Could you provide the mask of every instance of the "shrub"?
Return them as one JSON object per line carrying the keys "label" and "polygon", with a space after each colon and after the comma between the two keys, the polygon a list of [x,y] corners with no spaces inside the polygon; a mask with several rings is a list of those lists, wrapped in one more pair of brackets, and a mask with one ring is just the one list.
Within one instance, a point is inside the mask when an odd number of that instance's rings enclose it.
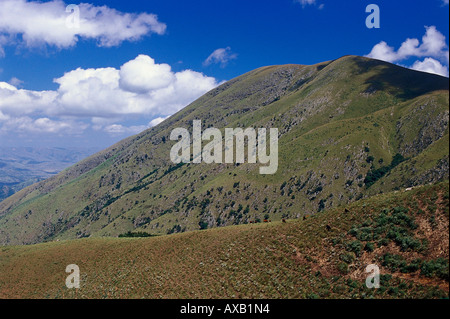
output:
{"label": "shrub", "polygon": [[415,259],[409,264],[402,268],[401,271],[405,273],[413,273],[417,271],[421,268],[422,262],[420,259]]}
{"label": "shrub", "polygon": [[389,281],[392,279],[392,275],[390,274],[380,274],[380,284],[386,286],[388,286]]}
{"label": "shrub", "polygon": [[370,227],[364,227],[359,229],[361,230],[357,233],[356,238],[362,241],[368,241],[373,240],[373,235],[372,228]]}
{"label": "shrub", "polygon": [[421,274],[427,277],[436,277],[449,281],[449,261],[443,258],[440,258],[426,262],[423,263],[421,271]]}
{"label": "shrub", "polygon": [[200,221],[199,224],[201,230],[207,229],[208,227],[208,223],[204,221]]}
{"label": "shrub", "polygon": [[365,250],[369,252],[373,252],[375,248],[373,243],[371,242],[367,242],[364,248],[364,250]]}
{"label": "shrub", "polygon": [[405,159],[402,155],[397,153],[393,158],[390,165],[381,167],[378,169],[372,169],[368,172],[364,181],[367,187],[371,187],[374,183],[385,175],[391,170],[405,160]]}
{"label": "shrub", "polygon": [[156,235],[151,234],[144,232],[133,232],[129,231],[126,233],[121,234],[117,237],[121,238],[132,237],[147,237],[158,236]]}
{"label": "shrub", "polygon": [[389,240],[385,238],[383,238],[379,240],[377,244],[378,244],[378,247],[387,246],[389,244]]}
{"label": "shrub", "polygon": [[382,265],[387,268],[395,272],[396,271],[401,269],[402,268],[406,267],[407,264],[403,257],[399,255],[389,254],[391,253],[386,253],[382,258]]}
{"label": "shrub", "polygon": [[344,262],[340,262],[337,266],[338,271],[343,274],[347,274],[348,272],[348,264]]}
{"label": "shrub", "polygon": [[347,251],[354,252],[356,256],[360,256],[363,245],[358,239],[347,244]]}
{"label": "shrub", "polygon": [[345,254],[341,254],[339,258],[344,262],[348,264],[351,264],[355,259],[355,255],[352,253],[343,253]]}
{"label": "shrub", "polygon": [[394,296],[398,295],[399,291],[399,288],[397,287],[390,287],[388,291],[388,294]]}

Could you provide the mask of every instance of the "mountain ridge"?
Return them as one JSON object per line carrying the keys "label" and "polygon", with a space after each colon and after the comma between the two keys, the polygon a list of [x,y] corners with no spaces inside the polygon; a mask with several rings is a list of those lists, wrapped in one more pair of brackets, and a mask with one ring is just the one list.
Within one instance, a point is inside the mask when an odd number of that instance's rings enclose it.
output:
{"label": "mountain ridge", "polygon": [[[268,217],[274,220],[303,216],[378,193],[448,179],[448,149],[442,141],[448,140],[448,79],[403,68],[385,62],[354,56],[344,57],[310,66],[292,65],[262,67],[231,80],[212,90],[157,126],[122,141],[65,170],[56,176],[27,188],[0,203],[0,244],[28,244],[47,240],[95,236],[109,236],[135,230],[158,234],[238,224]],[[252,165],[214,164],[189,164],[178,166],[169,164],[170,132],[174,127],[191,127],[193,119],[201,119],[204,127],[279,127],[280,169],[274,176],[259,176]],[[389,171],[368,188],[363,181],[368,174],[384,167]],[[389,164],[396,153],[401,153],[405,160],[390,169]]]}

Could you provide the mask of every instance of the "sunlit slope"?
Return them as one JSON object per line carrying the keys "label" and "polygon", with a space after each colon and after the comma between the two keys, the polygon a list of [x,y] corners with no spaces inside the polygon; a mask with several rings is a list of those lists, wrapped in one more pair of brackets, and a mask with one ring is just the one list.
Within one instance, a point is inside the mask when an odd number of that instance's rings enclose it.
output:
{"label": "sunlit slope", "polygon": [[[54,242],[27,246],[9,246],[0,248],[0,298],[439,298],[448,297],[449,223],[449,185],[445,183],[379,195],[345,206],[319,213],[309,218],[268,223],[234,226],[142,239],[116,238],[93,238]],[[65,288],[66,268],[70,264],[78,264],[81,274],[81,288],[75,291]],[[381,275],[380,289],[368,289],[365,284],[367,274],[364,268],[369,264],[379,265]]]}
{"label": "sunlit slope", "polygon": [[[48,180],[31,186],[0,203],[0,244],[27,244],[59,239],[69,239],[93,236],[116,236],[131,230],[163,234],[246,223],[253,220],[295,218],[312,214],[371,195],[412,186],[448,180],[448,125],[449,99],[447,78],[402,68],[385,62],[347,55],[337,60],[311,66],[291,65],[264,67],[245,74],[216,88],[156,127],[129,138],[81,162]],[[171,163],[169,153],[175,142],[169,140],[170,132],[177,127],[192,128],[193,119],[200,119],[204,129],[212,126],[222,130],[226,127],[275,127],[279,129],[279,168],[275,175],[259,175],[259,164],[189,164],[177,166]],[[391,165],[396,154],[401,155],[401,160]]]}

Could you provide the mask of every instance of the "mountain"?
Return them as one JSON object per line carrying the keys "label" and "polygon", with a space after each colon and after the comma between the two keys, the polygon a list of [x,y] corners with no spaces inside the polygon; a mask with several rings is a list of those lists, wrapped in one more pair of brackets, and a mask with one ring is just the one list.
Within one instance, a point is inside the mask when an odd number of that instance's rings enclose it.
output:
{"label": "mountain", "polygon": [[[242,225],[147,238],[89,238],[32,245],[0,247],[0,298],[205,298],[266,298],[270,299],[339,298],[449,298],[449,186],[448,181],[434,185],[421,186],[408,191],[399,191],[378,195],[313,215],[309,218],[267,223]],[[65,271],[68,264],[76,264],[80,270],[80,289],[67,289],[64,284],[68,275]],[[380,271],[380,288],[372,289],[366,288],[367,264],[376,264]]]}
{"label": "mountain", "polygon": [[64,169],[93,154],[96,150],[92,148],[67,148],[50,148],[28,147],[0,147],[0,201],[4,199],[25,187],[55,175]]}
{"label": "mountain", "polygon": [[[355,56],[346,56],[339,59],[309,66],[301,65],[270,66],[257,69],[225,83],[206,94],[157,126],[122,141],[78,163],[55,176],[23,189],[0,203],[0,244],[31,244],[54,240],[88,237],[115,236],[131,231],[157,235],[240,224],[267,219],[274,221],[311,215],[381,193],[448,180],[449,170],[448,122],[449,118],[449,82],[447,78],[407,69],[381,61]],[[170,161],[170,151],[175,142],[170,140],[171,130],[180,127],[190,130],[195,119],[202,121],[203,128],[279,128],[279,165],[275,175],[259,175],[259,164],[175,164]]]}

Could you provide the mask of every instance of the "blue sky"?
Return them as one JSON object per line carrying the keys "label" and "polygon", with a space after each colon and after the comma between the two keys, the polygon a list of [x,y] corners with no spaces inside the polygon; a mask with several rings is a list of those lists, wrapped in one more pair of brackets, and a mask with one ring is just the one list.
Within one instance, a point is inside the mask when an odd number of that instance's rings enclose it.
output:
{"label": "blue sky", "polygon": [[[361,0],[339,1],[334,0],[184,1],[167,0],[139,1],[95,1],[79,2],[48,1],[40,2],[20,0],[0,0],[0,145],[38,146],[92,146],[104,148],[121,139],[156,124],[220,83],[262,66],[278,64],[312,64],[337,58],[347,54],[366,55],[420,70],[448,76],[448,50],[449,16],[448,0],[396,1]],[[366,28],[366,6],[371,3],[380,6],[380,29]],[[68,4],[79,4],[79,26],[67,26],[67,18],[75,18],[75,13],[64,11]]]}

